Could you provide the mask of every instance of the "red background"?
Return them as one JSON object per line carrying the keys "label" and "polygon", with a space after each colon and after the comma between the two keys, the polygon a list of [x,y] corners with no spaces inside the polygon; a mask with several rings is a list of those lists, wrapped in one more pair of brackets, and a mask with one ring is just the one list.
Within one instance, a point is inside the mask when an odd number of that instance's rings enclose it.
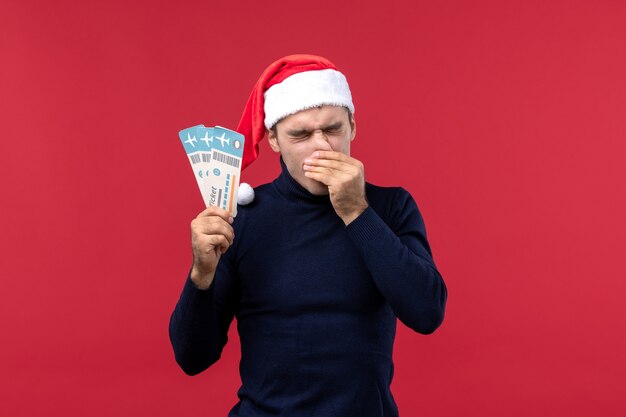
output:
{"label": "red background", "polygon": [[[189,222],[203,206],[176,131],[198,123],[235,127],[252,85],[265,67],[276,58],[293,52],[327,55],[348,76],[355,99],[358,130],[352,154],[365,163],[367,181],[384,185],[403,185],[414,195],[424,216],[435,259],[450,289],[446,321],[434,335],[421,337],[400,324],[395,347],[396,376],[392,388],[403,416],[552,416],[625,415],[626,337],[624,333],[626,173],[626,4],[621,1],[387,1],[375,7],[348,1],[201,2],[179,1],[36,2],[4,0],[0,7],[0,164],[1,205],[0,322],[1,416],[168,416],[225,415],[235,401],[238,384],[238,341],[234,329],[221,361],[196,378],[187,377],[176,367],[167,334],[168,320],[190,265]],[[245,172],[244,180],[258,186],[278,175],[277,157],[264,142],[259,160]]]}

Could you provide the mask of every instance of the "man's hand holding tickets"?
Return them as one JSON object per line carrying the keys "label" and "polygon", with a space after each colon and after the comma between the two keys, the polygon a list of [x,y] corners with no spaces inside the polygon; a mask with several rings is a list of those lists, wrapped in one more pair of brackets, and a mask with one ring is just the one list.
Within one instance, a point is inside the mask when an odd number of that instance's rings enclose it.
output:
{"label": "man's hand holding tickets", "polygon": [[306,176],[328,186],[330,200],[337,214],[347,225],[359,216],[368,206],[365,194],[364,168],[362,163],[358,160],[340,152],[330,151],[315,151],[311,157],[305,159],[303,168]]}
{"label": "man's hand holding tickets", "polygon": [[207,289],[212,283],[219,260],[222,254],[226,252],[234,240],[234,231],[232,226],[233,218],[229,212],[218,207],[210,206],[196,217],[191,223],[191,236],[193,256],[193,264],[190,277],[194,284],[200,289]]}

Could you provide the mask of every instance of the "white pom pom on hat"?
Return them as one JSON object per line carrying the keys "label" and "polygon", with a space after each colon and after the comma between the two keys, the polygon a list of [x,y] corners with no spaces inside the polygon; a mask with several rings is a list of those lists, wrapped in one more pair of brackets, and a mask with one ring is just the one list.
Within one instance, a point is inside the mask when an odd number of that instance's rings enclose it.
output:
{"label": "white pom pom on hat", "polygon": [[[236,130],[245,136],[242,166],[243,170],[257,158],[259,144],[265,136],[266,130],[285,117],[303,110],[323,105],[345,106],[354,114],[355,110],[346,77],[340,73],[332,62],[320,56],[300,54],[283,57],[273,63],[264,71],[252,90]],[[239,189],[239,204],[246,205],[254,199],[254,191],[248,184],[242,183]]]}
{"label": "white pom pom on hat", "polygon": [[254,200],[255,195],[254,190],[248,183],[240,183],[238,191],[238,204],[242,205],[246,205],[250,203]]}

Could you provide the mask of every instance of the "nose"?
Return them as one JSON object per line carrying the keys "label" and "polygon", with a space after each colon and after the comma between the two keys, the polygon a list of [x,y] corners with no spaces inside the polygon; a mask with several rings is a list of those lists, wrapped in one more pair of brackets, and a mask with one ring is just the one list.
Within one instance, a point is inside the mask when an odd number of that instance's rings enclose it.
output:
{"label": "nose", "polygon": [[333,150],[329,142],[327,135],[321,130],[317,130],[313,132],[313,138],[316,149],[317,150],[327,150],[331,151]]}

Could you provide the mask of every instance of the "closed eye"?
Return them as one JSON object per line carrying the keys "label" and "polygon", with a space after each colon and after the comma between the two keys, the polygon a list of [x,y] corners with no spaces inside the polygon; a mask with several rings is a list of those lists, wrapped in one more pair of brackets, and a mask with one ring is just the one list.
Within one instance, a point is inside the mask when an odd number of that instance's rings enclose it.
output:
{"label": "closed eye", "polygon": [[336,134],[342,132],[344,126],[343,122],[338,122],[331,125],[327,126],[323,128],[323,131],[328,134]]}
{"label": "closed eye", "polygon": [[[289,137],[294,140],[301,140],[306,139],[312,135],[313,131],[306,129],[299,129],[295,130],[291,130],[286,132]],[[339,122],[320,128],[325,134],[330,135],[336,135],[342,133],[344,128],[344,122]]]}
{"label": "closed eye", "polygon": [[309,137],[311,132],[305,131],[301,131],[303,132],[292,132],[288,134],[289,137],[294,140],[301,140],[305,139]]}

